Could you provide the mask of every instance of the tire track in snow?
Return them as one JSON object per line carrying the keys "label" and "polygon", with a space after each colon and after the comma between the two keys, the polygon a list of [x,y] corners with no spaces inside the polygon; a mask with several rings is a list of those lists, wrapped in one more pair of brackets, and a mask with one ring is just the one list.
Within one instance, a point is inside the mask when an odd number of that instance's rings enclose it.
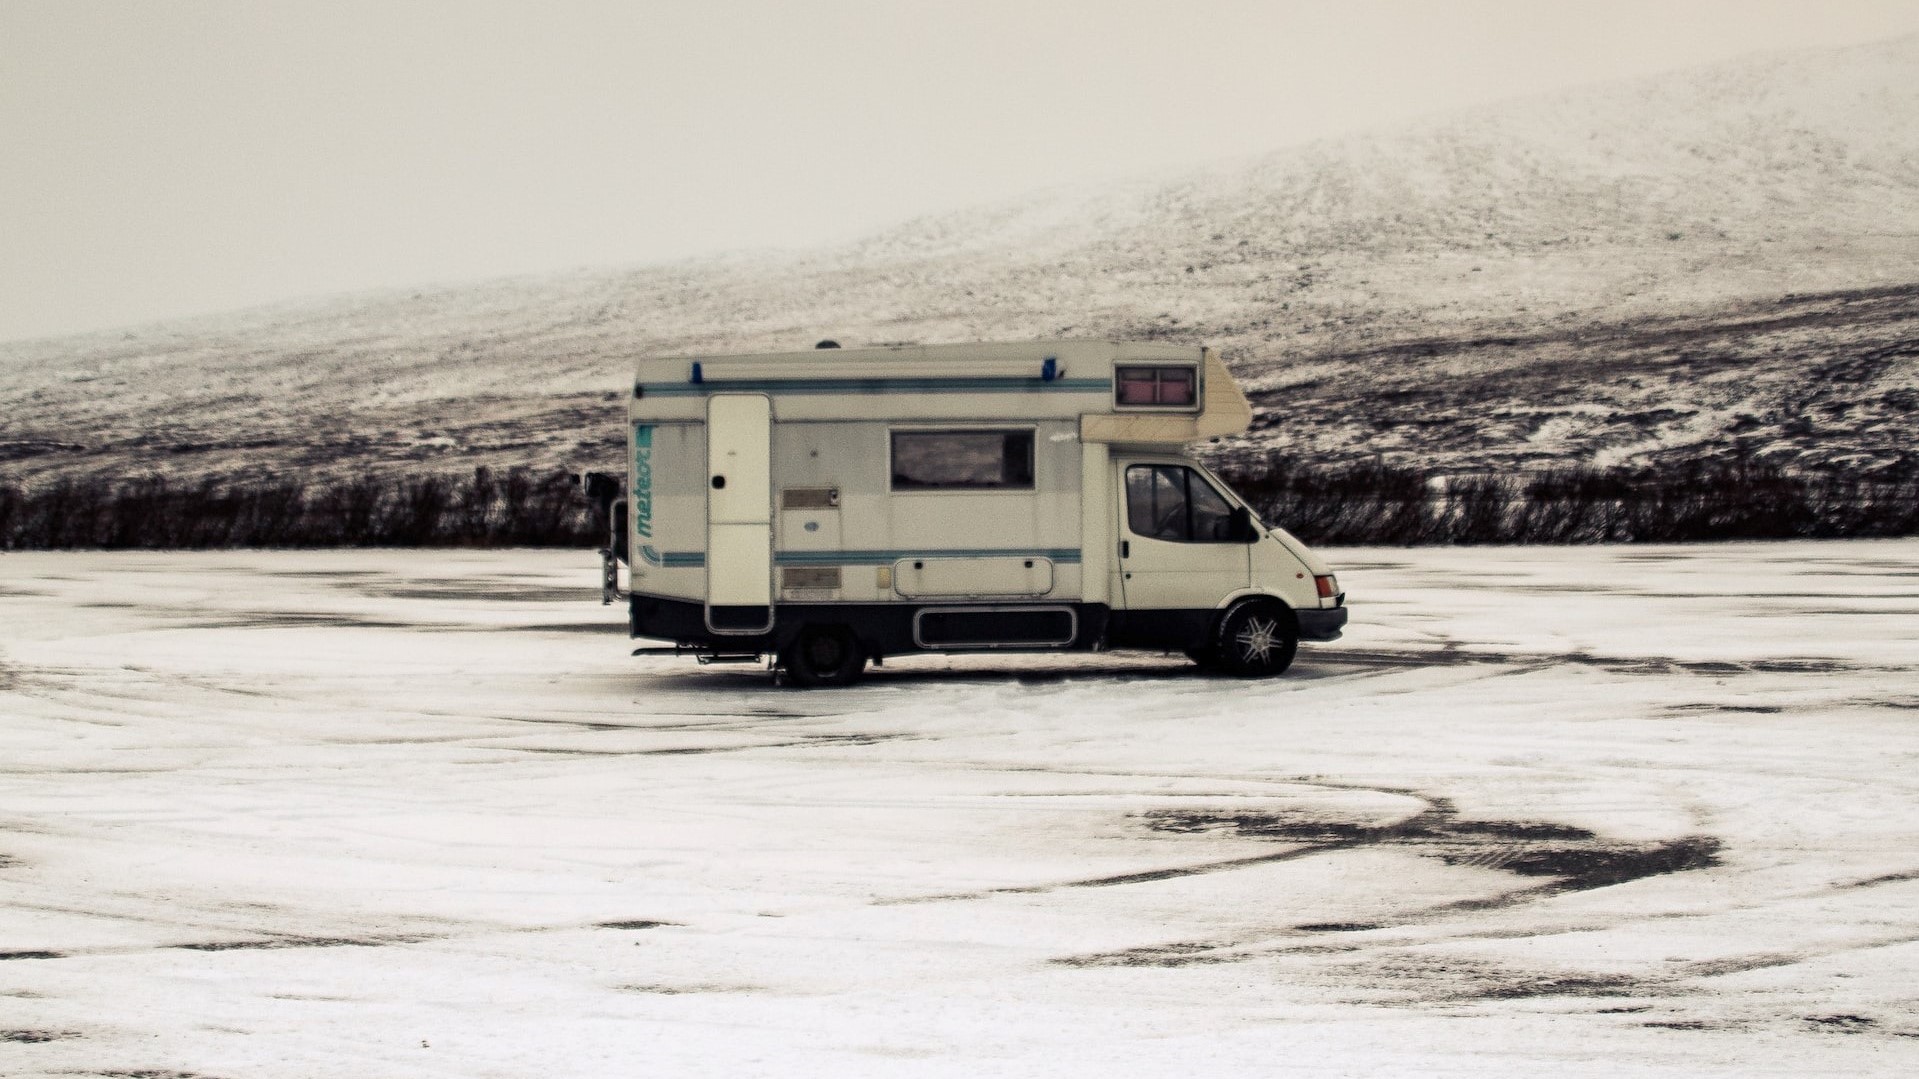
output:
{"label": "tire track in snow", "polygon": [[[1215,832],[1298,844],[1281,853],[1196,868],[1204,872],[1371,847],[1397,847],[1459,867],[1493,870],[1523,877],[1549,877],[1545,883],[1403,911],[1378,921],[1300,923],[1258,940],[1185,942],[1055,958],[1053,962],[1068,966],[1177,966],[1240,961],[1271,952],[1287,941],[1333,933],[1367,932],[1442,921],[1455,915],[1508,908],[1567,893],[1613,886],[1653,876],[1718,866],[1719,840],[1706,836],[1689,836],[1656,843],[1611,842],[1588,830],[1543,822],[1462,820],[1452,800],[1411,791],[1376,788],[1379,792],[1421,797],[1428,808],[1401,820],[1382,825],[1301,814],[1234,813],[1157,810],[1140,815],[1151,830],[1184,834]],[[1110,883],[1137,883],[1192,872],[1175,870],[1111,879]]]}

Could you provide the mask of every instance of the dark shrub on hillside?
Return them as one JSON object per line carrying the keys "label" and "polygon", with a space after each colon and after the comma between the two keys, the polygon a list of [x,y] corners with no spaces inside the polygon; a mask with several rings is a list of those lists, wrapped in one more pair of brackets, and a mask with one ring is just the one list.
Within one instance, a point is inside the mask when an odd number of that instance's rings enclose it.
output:
{"label": "dark shrub on hillside", "polygon": [[1440,476],[1377,464],[1319,470],[1276,460],[1258,468],[1228,467],[1222,473],[1262,514],[1308,542],[1323,544],[1398,544],[1673,542],[1739,539],[1822,538],[1911,535],[1919,532],[1919,477],[1869,479],[1830,474],[1800,475],[1754,461],[1696,462],[1656,469],[1563,469],[1532,473]]}
{"label": "dark shrub on hillside", "polygon": [[[1871,537],[1919,534],[1919,473],[1876,478],[1791,473],[1757,462],[1697,463],[1658,469],[1562,469],[1531,473],[1445,475],[1376,463],[1318,469],[1275,457],[1255,467],[1222,467],[1222,474],[1264,517],[1315,545],[1672,542],[1736,539]],[[406,546],[597,546],[604,542],[604,517],[569,472],[495,471],[482,467],[467,475],[358,476],[310,485],[289,480],[230,477],[181,482],[160,477],[59,479],[34,487],[0,481],[0,549]]]}
{"label": "dark shrub on hillside", "polygon": [[118,479],[95,477],[61,479],[33,488],[0,482],[0,549],[193,549],[239,547],[435,546],[592,546],[603,542],[604,523],[569,473],[512,470],[502,479],[482,467],[468,477],[363,475],[311,486],[289,480],[217,477],[184,483],[155,476]]}
{"label": "dark shrub on hillside", "polygon": [[1375,463],[1326,469],[1303,466],[1277,457],[1258,470],[1231,470],[1223,476],[1266,520],[1281,522],[1293,533],[1314,542],[1333,545],[1371,543],[1411,545],[1430,541],[1436,524],[1429,509],[1428,479],[1422,472]]}

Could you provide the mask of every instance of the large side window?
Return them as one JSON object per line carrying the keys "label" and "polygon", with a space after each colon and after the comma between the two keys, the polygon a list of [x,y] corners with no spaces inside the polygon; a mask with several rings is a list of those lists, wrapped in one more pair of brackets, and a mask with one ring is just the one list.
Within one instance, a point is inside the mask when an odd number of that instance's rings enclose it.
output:
{"label": "large side window", "polygon": [[1192,469],[1174,465],[1136,465],[1128,468],[1126,475],[1128,526],[1135,535],[1175,542],[1233,542],[1232,507],[1205,479]]}
{"label": "large side window", "polygon": [[891,432],[891,489],[895,491],[941,490],[1030,490],[1034,488],[1034,430],[974,430],[898,430]]}

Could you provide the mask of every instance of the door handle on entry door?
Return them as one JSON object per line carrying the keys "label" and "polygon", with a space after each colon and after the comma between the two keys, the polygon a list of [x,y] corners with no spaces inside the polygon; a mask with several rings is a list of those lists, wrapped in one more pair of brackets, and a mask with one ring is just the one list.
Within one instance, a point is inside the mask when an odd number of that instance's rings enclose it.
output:
{"label": "door handle on entry door", "polygon": [[1130,557],[1130,544],[1128,540],[1122,540],[1120,547],[1120,557],[1125,558]]}

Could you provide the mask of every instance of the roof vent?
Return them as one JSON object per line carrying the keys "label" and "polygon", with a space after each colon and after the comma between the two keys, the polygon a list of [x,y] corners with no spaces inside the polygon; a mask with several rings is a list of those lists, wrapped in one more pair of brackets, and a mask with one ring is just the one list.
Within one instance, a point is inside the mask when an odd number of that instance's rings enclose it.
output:
{"label": "roof vent", "polygon": [[838,349],[841,347],[837,341],[830,339],[825,339],[816,343],[814,349]]}

